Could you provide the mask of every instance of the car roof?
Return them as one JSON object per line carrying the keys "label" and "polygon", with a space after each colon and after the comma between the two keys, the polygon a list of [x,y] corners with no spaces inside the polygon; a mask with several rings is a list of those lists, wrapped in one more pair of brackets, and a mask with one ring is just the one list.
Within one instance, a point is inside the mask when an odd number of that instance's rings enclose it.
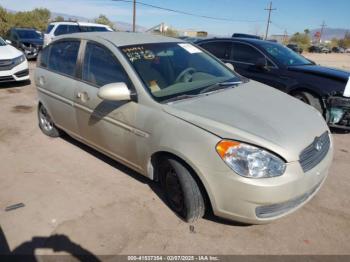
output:
{"label": "car roof", "polygon": [[64,21],[62,22],[51,22],[50,25],[61,25],[59,24],[66,25],[72,25],[87,26],[91,26],[104,27],[108,27],[110,26],[101,24],[86,22],[82,22],[76,21],[78,22],[68,21]]}
{"label": "car roof", "polygon": [[39,31],[37,29],[33,28],[27,28],[15,27],[11,29],[16,30],[21,30],[34,31],[32,30],[37,31]]}
{"label": "car roof", "polygon": [[269,42],[267,43],[277,44],[277,43],[265,40],[257,39],[253,38],[235,37],[231,37],[227,38],[228,37],[224,38],[211,38],[203,40],[200,40],[195,43],[200,43],[208,41],[216,40],[225,41],[236,41],[245,42],[258,45],[264,43]]}
{"label": "car roof", "polygon": [[168,37],[158,35],[154,35],[146,33],[142,33],[120,32],[85,32],[83,33],[76,33],[72,34],[64,35],[57,37],[57,41],[68,38],[74,38],[92,40],[96,40],[103,39],[113,43],[117,46],[123,46],[143,44],[157,43],[176,42],[186,42],[179,39]]}

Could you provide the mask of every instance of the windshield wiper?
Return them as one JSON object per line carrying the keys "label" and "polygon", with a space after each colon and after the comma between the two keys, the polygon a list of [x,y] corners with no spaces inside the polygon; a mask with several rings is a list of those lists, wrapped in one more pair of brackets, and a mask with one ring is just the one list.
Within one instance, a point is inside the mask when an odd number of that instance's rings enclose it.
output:
{"label": "windshield wiper", "polygon": [[192,98],[198,96],[198,94],[196,95],[190,95],[182,94],[184,95],[180,95],[178,96],[172,97],[161,102],[166,103],[167,103],[176,101],[185,99]]}
{"label": "windshield wiper", "polygon": [[237,85],[242,84],[242,81],[228,81],[226,82],[220,82],[209,86],[201,90],[200,93],[201,94],[216,90],[220,89],[224,87],[236,86]]}

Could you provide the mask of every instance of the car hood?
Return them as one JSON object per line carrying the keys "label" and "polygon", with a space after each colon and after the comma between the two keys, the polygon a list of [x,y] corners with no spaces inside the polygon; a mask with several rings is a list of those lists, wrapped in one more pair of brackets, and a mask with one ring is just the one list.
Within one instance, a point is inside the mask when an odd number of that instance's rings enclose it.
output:
{"label": "car hood", "polygon": [[6,45],[4,46],[0,46],[0,60],[4,60],[11,59],[15,58],[21,55],[23,53],[14,47],[10,45]]}
{"label": "car hood", "polygon": [[288,70],[290,71],[307,73],[312,74],[319,76],[328,78],[343,82],[347,82],[350,76],[350,72],[347,72],[342,70],[325,67],[316,65],[305,65],[303,66],[297,66],[289,67]]}
{"label": "car hood", "polygon": [[256,145],[274,152],[282,157],[288,162],[298,161],[300,153],[309,145],[314,141],[315,137],[319,136],[328,130],[328,128],[322,116],[313,108],[286,94],[267,86],[254,81],[250,81],[232,89],[228,89],[203,96],[179,101],[169,104],[164,105],[164,110],[171,115],[175,116],[216,135],[221,138],[237,140]]}
{"label": "car hood", "polygon": [[39,46],[43,45],[43,39],[21,39],[21,42],[24,44],[31,45],[35,45],[35,46],[39,45]]}

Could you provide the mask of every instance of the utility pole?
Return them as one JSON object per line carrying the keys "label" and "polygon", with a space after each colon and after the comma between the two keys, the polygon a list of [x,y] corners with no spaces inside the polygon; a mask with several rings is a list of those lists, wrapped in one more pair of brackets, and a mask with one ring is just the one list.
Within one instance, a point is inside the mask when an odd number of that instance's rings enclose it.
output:
{"label": "utility pole", "polygon": [[267,40],[269,29],[269,28],[271,21],[271,12],[276,10],[277,9],[273,9],[272,6],[272,2],[271,0],[269,7],[269,8],[264,9],[267,11],[269,11],[267,25],[265,37],[265,40]]}
{"label": "utility pole", "polygon": [[133,0],[133,32],[137,31],[136,30],[136,0]]}
{"label": "utility pole", "polygon": [[321,26],[321,29],[319,41],[321,44],[322,37],[324,32],[324,28],[325,29],[327,25],[326,26],[325,22],[324,20]]}
{"label": "utility pole", "polygon": [[283,41],[283,43],[287,43],[288,39],[288,33],[286,29],[284,32]]}

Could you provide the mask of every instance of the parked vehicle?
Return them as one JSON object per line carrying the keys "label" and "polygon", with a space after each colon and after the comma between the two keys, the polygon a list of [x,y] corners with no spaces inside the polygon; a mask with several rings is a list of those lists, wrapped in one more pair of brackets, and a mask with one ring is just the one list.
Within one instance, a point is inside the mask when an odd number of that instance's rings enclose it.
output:
{"label": "parked vehicle", "polygon": [[18,49],[22,51],[25,55],[27,59],[35,59],[42,48],[43,44],[43,38],[41,33],[35,29],[33,28],[12,28],[7,32],[6,36],[6,40],[10,41],[11,44]]}
{"label": "parked vehicle", "polygon": [[100,24],[83,22],[54,22],[49,24],[45,34],[44,35],[44,46],[48,45],[56,36],[67,34],[82,32],[101,32],[114,31],[109,26]]}
{"label": "parked vehicle", "polygon": [[326,47],[322,46],[324,47],[320,47],[320,52],[323,53],[327,54],[332,52],[330,48]]}
{"label": "parked vehicle", "polygon": [[274,87],[293,96],[314,107],[323,115],[330,126],[350,130],[350,98],[345,96],[345,87],[349,81],[350,73],[345,71],[320,66],[316,65],[311,61],[301,56],[282,45],[266,41],[250,39],[241,39],[224,38],[220,39],[214,39],[197,42],[198,45],[207,50],[225,62],[232,63],[236,71],[240,74],[246,77]]}
{"label": "parked vehicle", "polygon": [[349,48],[345,50],[346,53],[350,53],[350,48]]}
{"label": "parked vehicle", "polygon": [[321,53],[321,48],[318,46],[313,46],[315,45],[311,46],[310,46],[308,51],[311,53]]}
{"label": "parked vehicle", "polygon": [[315,195],[325,179],[332,160],[333,148],[328,128],[325,122],[315,110],[296,99],[265,85],[242,78],[217,59],[190,43],[173,38],[145,34],[119,33],[85,33],[59,37],[42,51],[35,77],[39,100],[38,111],[39,125],[44,134],[55,138],[63,131],[153,180],[159,181],[171,208],[187,221],[193,221],[203,216],[205,210],[211,207],[215,215],[248,223],[265,223],[289,214],[303,205]]}
{"label": "parked vehicle", "polygon": [[26,59],[23,53],[7,43],[0,37],[0,82],[21,81],[29,80],[29,73],[28,64]]}
{"label": "parked vehicle", "polygon": [[296,44],[289,44],[286,46],[292,50],[297,53],[302,54],[303,50],[303,49]]}
{"label": "parked vehicle", "polygon": [[345,49],[340,47],[333,47],[332,50],[333,53],[345,53]]}
{"label": "parked vehicle", "polygon": [[258,39],[262,39],[260,36],[248,34],[239,33],[235,33],[231,36],[234,38],[245,38]]}

